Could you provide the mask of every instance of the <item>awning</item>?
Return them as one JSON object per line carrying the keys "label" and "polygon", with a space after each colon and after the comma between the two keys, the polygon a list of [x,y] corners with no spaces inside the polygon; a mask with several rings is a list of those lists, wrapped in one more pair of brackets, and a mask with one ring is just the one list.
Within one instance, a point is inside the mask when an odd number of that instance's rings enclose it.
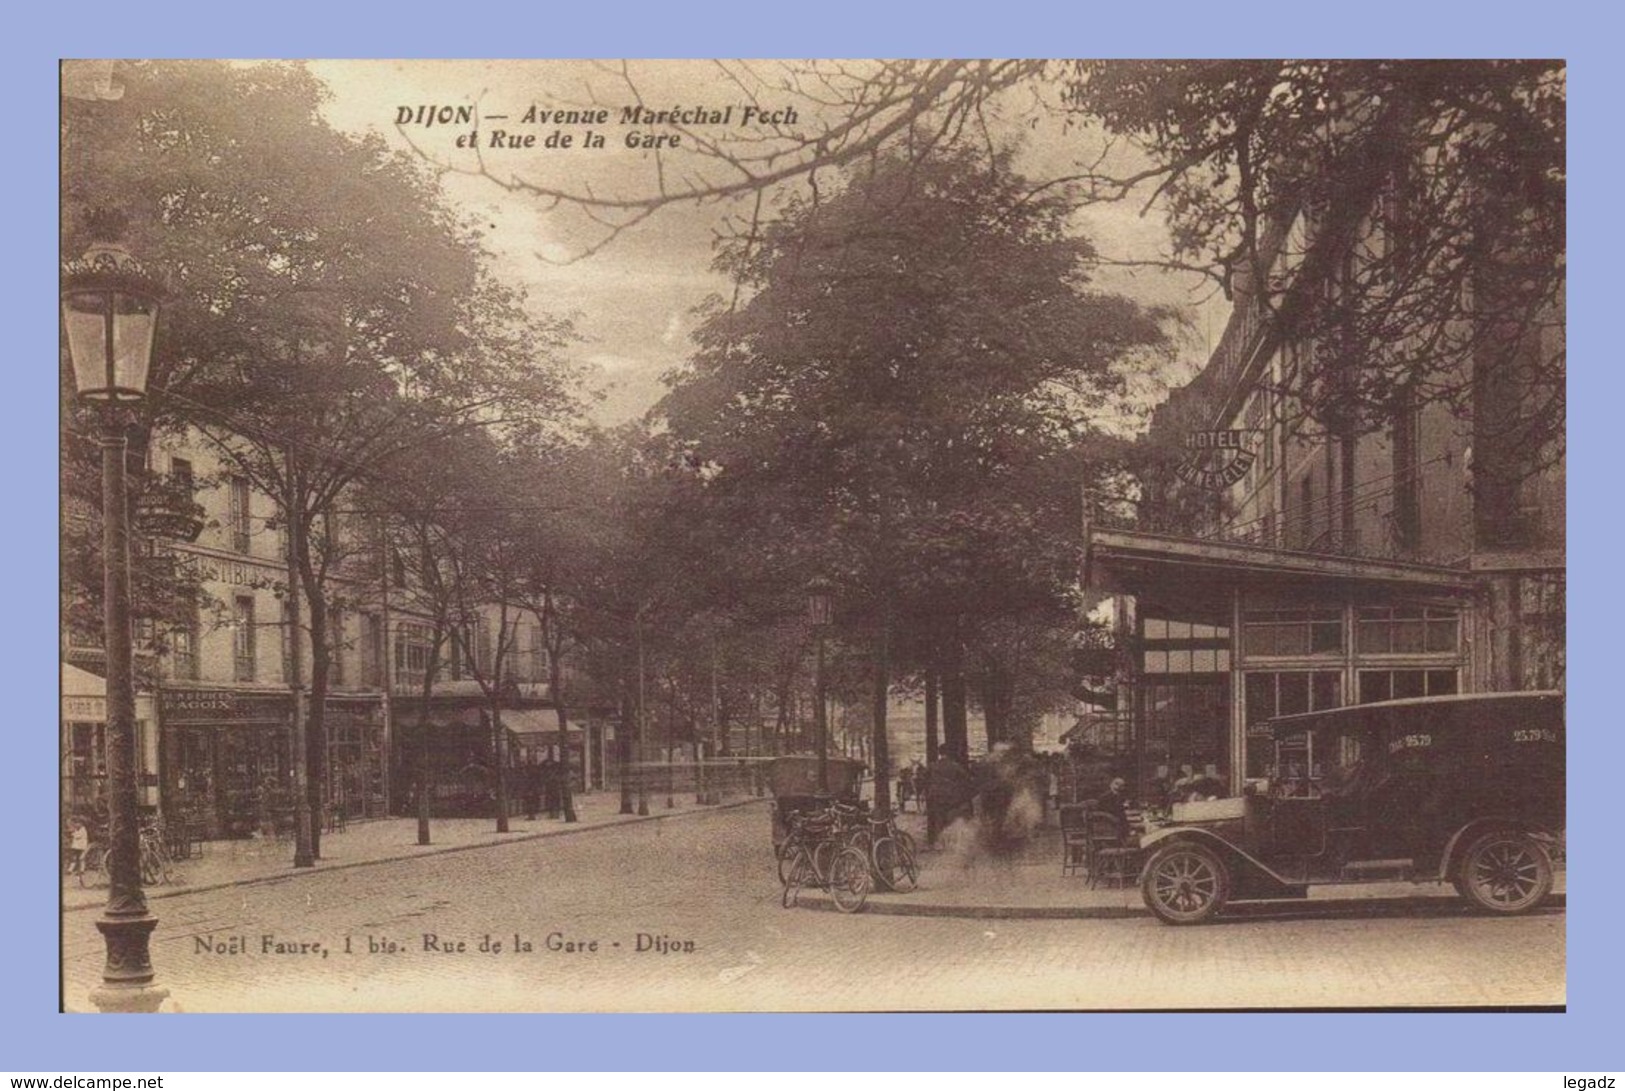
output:
{"label": "awning", "polygon": [[[501,722],[510,734],[526,735],[530,734],[553,733],[558,731],[558,716],[555,708],[502,708],[499,713]],[[476,728],[481,725],[488,710],[481,706],[467,705],[447,712],[443,711],[431,717],[437,723],[449,723],[466,728]],[[581,730],[580,725],[572,723],[570,729],[572,734]]]}
{"label": "awning", "polygon": [[106,687],[104,678],[64,662],[61,668],[61,693],[63,718],[68,721],[106,722]]}
{"label": "awning", "polygon": [[1271,585],[1336,583],[1410,588],[1445,593],[1467,592],[1475,585],[1472,571],[1411,562],[1281,549],[1264,545],[1182,537],[1129,530],[1094,529],[1089,537],[1091,583],[1127,593],[1175,587],[1193,594],[1251,582]]}
{"label": "awning", "polygon": [[106,687],[104,678],[70,664],[62,664],[62,697],[85,696],[106,697]]}
{"label": "awning", "polygon": [[[556,709],[547,708],[535,709],[503,709],[500,713],[501,723],[513,734],[522,736],[535,734],[556,733],[559,729],[559,721]],[[572,731],[578,730],[572,726]]]}

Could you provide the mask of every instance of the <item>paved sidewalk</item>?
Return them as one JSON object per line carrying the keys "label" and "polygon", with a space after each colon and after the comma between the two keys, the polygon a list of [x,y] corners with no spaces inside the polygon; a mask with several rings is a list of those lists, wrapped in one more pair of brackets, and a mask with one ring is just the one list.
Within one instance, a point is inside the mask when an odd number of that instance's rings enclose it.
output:
{"label": "paved sidewalk", "polygon": [[[1000,919],[1105,919],[1150,916],[1133,881],[1121,887],[1090,887],[1085,875],[1062,876],[1059,830],[1039,829],[1024,851],[1013,858],[995,860],[969,838],[945,837],[938,849],[922,851],[918,889],[906,894],[877,890],[870,895],[865,911],[882,914]],[[1441,912],[1453,911],[1460,903],[1449,884],[1393,882],[1311,887],[1308,899],[1237,906],[1240,912],[1304,912],[1344,903],[1377,912],[1421,908]],[[816,909],[834,909],[832,901],[819,891],[802,891],[797,904]],[[924,846],[924,825],[922,817],[906,813],[901,822]],[[1558,867],[1551,904],[1565,905],[1565,871]]]}
{"label": "paved sidewalk", "polygon": [[[342,832],[324,832],[321,838],[322,857],[311,869],[292,868],[293,844],[292,840],[229,840],[204,843],[199,854],[171,865],[175,882],[146,887],[148,901],[222,887],[277,880],[364,865],[569,834],[612,826],[687,816],[756,803],[766,806],[766,799],[730,793],[717,805],[695,805],[692,794],[674,796],[674,808],[667,810],[664,795],[650,794],[648,816],[620,814],[619,792],[603,791],[575,796],[576,824],[542,817],[530,821],[521,815],[510,819],[510,833],[496,834],[494,818],[439,818],[431,821],[431,845],[418,846],[416,818],[393,818],[353,822]],[[76,877],[64,877],[61,902],[66,911],[93,909],[105,904],[108,895],[104,879],[89,876],[82,887]],[[766,816],[761,820],[764,844],[769,836]]]}

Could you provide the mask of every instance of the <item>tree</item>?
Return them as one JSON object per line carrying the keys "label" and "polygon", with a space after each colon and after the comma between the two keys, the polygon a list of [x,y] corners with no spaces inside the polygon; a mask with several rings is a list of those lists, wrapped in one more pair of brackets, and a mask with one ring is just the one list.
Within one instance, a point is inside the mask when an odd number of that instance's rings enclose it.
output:
{"label": "tree", "polygon": [[[1288,383],[1292,399],[1317,424],[1340,433],[1379,426],[1415,404],[1442,404],[1494,436],[1497,454],[1478,470],[1496,496],[1563,456],[1565,414],[1566,71],[1561,61],[1112,61],[716,62],[717,76],[756,102],[789,103],[799,110],[796,124],[716,138],[703,128],[683,129],[686,155],[657,159],[656,171],[609,188],[493,174],[483,160],[475,170],[505,188],[586,214],[601,232],[583,251],[590,254],[660,210],[682,202],[738,202],[730,228],[742,239],[756,238],[786,186],[816,194],[828,179],[870,157],[905,149],[915,157],[950,156],[967,141],[996,145],[1000,129],[1057,117],[1067,119],[1083,170],[1034,182],[1037,190],[1075,182],[1087,201],[1135,200],[1169,220],[1172,252],[1160,255],[1108,255],[1098,261],[1195,273],[1263,310],[1285,336],[1315,343],[1315,356]],[[601,107],[645,100],[660,74],[624,64],[603,67],[590,102]],[[1301,267],[1289,279],[1277,275],[1282,254]],[[1291,223],[1306,212],[1312,231],[1292,235]]]}
{"label": "tree", "polygon": [[172,292],[154,371],[152,409],[157,422],[184,419],[200,430],[257,488],[279,500],[295,576],[310,611],[309,806],[317,832],[326,766],[324,719],[329,657],[328,592],[354,543],[325,517],[344,493],[404,449],[456,442],[477,430],[496,430],[515,440],[552,428],[572,410],[556,351],[569,335],[567,324],[533,314],[520,294],[492,279],[476,234],[447,210],[431,173],[373,139],[358,139],[333,131],[319,115],[320,86],[298,66],[174,62],[133,64],[122,70],[124,94],[117,102],[65,100],[62,140],[66,247],[84,246],[89,210],[119,206],[129,215],[132,248],[171,273]]}
{"label": "tree", "polygon": [[[1506,464],[1479,467],[1495,488],[1553,463],[1564,453],[1566,154],[1564,65],[1556,61],[1226,61],[1222,62],[1089,62],[1077,64],[1068,102],[1149,153],[1153,165],[1130,177],[1088,177],[1096,196],[1125,196],[1133,185],[1152,187],[1148,202],[1165,208],[1173,231],[1173,262],[1206,273],[1262,311],[1281,339],[1314,345],[1283,391],[1315,421],[1336,434],[1381,426],[1420,404],[1441,404],[1474,421],[1477,433],[1507,455]],[[1486,404],[1486,385],[1503,392],[1494,406]]]}
{"label": "tree", "polygon": [[1116,369],[1163,344],[1158,313],[1092,290],[1081,267],[1093,250],[1068,229],[1069,201],[1061,190],[1035,196],[1001,153],[990,158],[966,151],[924,160],[888,156],[851,174],[835,194],[792,203],[759,237],[724,250],[720,262],[745,288],[737,305],[717,302],[696,336],[700,349],[673,377],[673,390],[658,408],[678,449],[701,470],[694,493],[712,527],[753,527],[751,541],[710,548],[769,570],[794,589],[820,574],[840,585],[838,625],[868,649],[877,784],[887,773],[885,709],[905,621],[928,616],[956,596],[967,596],[960,611],[990,613],[1052,598],[1075,568],[1079,447],[1093,434],[1089,418],[1118,383]]}

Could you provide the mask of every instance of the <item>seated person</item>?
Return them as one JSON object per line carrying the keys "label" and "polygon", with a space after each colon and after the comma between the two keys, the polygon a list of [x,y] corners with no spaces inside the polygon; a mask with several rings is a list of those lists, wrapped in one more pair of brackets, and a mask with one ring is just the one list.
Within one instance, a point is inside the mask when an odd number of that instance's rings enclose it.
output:
{"label": "seated person", "polygon": [[1095,802],[1095,810],[1112,816],[1117,825],[1118,837],[1126,839],[1131,832],[1129,827],[1128,812],[1130,801],[1126,793],[1126,781],[1121,777],[1112,778],[1107,792]]}

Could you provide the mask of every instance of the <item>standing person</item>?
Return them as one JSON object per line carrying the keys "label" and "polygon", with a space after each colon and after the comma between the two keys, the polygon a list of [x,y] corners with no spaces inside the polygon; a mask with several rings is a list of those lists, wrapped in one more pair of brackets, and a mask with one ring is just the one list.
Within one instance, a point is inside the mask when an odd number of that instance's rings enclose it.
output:
{"label": "standing person", "polygon": [[82,874],[86,855],[90,845],[89,829],[84,819],[76,815],[71,821],[68,870],[70,874]]}
{"label": "standing person", "polygon": [[523,771],[524,804],[527,821],[534,821],[539,810],[542,791],[541,770],[534,751],[529,751]]}
{"label": "standing person", "polygon": [[905,765],[899,774],[897,795],[899,811],[906,810],[906,806],[915,791],[913,766]]}
{"label": "standing person", "polygon": [[927,768],[927,783],[930,794],[927,800],[928,832],[928,843],[934,844],[937,836],[957,820],[972,817],[976,790],[971,774],[950,755],[944,751],[939,753],[938,761]]}
{"label": "standing person", "polygon": [[542,763],[543,775],[542,780],[547,817],[554,819],[559,817],[560,809],[558,771],[558,766],[550,751],[547,758]]}

